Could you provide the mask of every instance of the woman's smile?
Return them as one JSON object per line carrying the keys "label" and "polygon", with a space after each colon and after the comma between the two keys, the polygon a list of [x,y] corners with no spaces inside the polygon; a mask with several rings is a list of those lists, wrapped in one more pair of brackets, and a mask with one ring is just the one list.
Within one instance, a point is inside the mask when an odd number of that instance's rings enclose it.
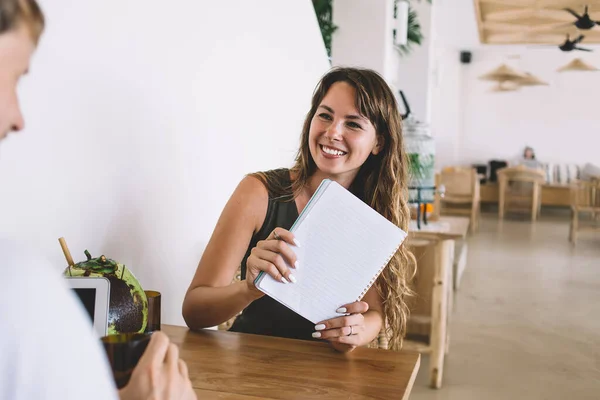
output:
{"label": "woman's smile", "polygon": [[346,155],[348,153],[334,147],[329,146],[321,144],[319,146],[321,150],[322,156],[328,159],[338,159]]}

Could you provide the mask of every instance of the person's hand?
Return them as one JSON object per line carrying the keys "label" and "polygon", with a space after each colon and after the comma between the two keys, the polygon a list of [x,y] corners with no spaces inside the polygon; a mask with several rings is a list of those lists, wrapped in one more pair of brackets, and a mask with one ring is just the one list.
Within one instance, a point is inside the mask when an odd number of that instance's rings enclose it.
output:
{"label": "person's hand", "polygon": [[196,400],[197,396],[193,390],[189,377],[186,363],[179,358],[179,351],[177,346],[171,343],[167,336],[163,332],[154,332],[146,349],[133,371],[129,383],[119,392],[120,400]]}
{"label": "person's hand", "polygon": [[363,301],[358,301],[341,307],[336,312],[345,315],[317,323],[315,327],[315,331],[312,336],[316,338],[327,340],[332,343],[339,343],[347,345],[353,349],[362,343],[365,330],[365,319],[363,315],[369,310],[369,304]]}
{"label": "person's hand", "polygon": [[298,268],[298,261],[295,254],[290,247],[290,245],[299,246],[292,233],[282,228],[275,228],[267,238],[266,240],[259,241],[252,251],[246,262],[246,280],[249,290],[263,294],[255,287],[254,282],[261,270],[283,284],[291,283],[295,283],[296,279],[293,275],[288,265],[294,268]]}

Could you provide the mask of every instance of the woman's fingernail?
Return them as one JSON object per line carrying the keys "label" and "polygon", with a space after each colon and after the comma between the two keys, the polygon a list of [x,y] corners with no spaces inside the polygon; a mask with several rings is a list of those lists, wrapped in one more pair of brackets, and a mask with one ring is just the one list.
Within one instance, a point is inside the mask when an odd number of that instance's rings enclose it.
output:
{"label": "woman's fingernail", "polygon": [[319,332],[314,332],[313,334],[312,332],[312,337],[315,338],[319,338],[321,337],[321,333]]}
{"label": "woman's fingernail", "polygon": [[294,266],[297,270],[299,266],[299,261],[296,261],[294,264]]}
{"label": "woman's fingernail", "polygon": [[297,280],[293,274],[289,274],[288,280],[289,279],[291,283],[296,283],[297,281]]}
{"label": "woman's fingernail", "polygon": [[290,283],[285,279],[286,278],[282,276],[281,278],[281,282],[285,284],[286,284]]}
{"label": "woman's fingernail", "polygon": [[296,246],[297,247],[301,247],[299,241],[295,238],[294,237],[293,241]]}
{"label": "woman's fingernail", "polygon": [[344,307],[340,307],[342,308],[339,308],[335,311],[338,313],[346,313],[347,311],[348,310]]}
{"label": "woman's fingernail", "polygon": [[318,331],[324,330],[326,326],[324,325],[326,324],[319,324],[315,326],[315,330]]}

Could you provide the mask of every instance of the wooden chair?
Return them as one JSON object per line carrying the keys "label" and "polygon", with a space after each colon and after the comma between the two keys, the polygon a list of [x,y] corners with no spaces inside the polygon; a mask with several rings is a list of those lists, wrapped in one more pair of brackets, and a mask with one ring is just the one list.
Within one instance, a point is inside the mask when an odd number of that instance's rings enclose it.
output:
{"label": "wooden chair", "polygon": [[470,218],[470,232],[476,232],[479,226],[480,208],[480,184],[476,169],[467,167],[446,167],[440,173],[436,174],[436,188],[444,187],[444,193],[440,195],[440,190],[437,190],[434,207],[434,212],[439,215],[468,215]]}
{"label": "wooden chair", "polygon": [[[404,341],[403,349],[413,350],[421,353],[430,355],[429,371],[430,381],[430,387],[438,389],[442,386],[443,371],[445,356],[449,350],[450,335],[448,326],[452,307],[452,264],[454,256],[454,240],[411,240],[408,246],[415,256],[418,264],[417,274],[413,283],[413,289],[416,294],[411,304],[411,314],[407,325],[407,335]],[[381,332],[378,338],[368,347],[388,349],[388,341],[385,333]]]}
{"label": "wooden chair", "polygon": [[499,192],[499,218],[503,220],[506,210],[507,203],[516,208],[531,210],[531,220],[536,221],[539,215],[541,207],[541,187],[546,178],[543,170],[528,168],[524,166],[518,166],[505,168],[498,170]]}
{"label": "wooden chair", "polygon": [[[600,230],[600,224],[597,217],[600,216],[600,179],[595,179],[590,181],[578,181],[573,184],[571,188],[571,210],[572,216],[570,226],[569,240],[572,244],[576,244],[578,231],[589,231]],[[581,214],[586,214],[590,217],[585,225],[580,225],[580,218]]]}

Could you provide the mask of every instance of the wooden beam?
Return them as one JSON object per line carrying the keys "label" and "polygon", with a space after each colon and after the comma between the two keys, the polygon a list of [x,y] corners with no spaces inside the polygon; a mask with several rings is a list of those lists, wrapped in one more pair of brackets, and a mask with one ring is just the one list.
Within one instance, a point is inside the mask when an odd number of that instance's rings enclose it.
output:
{"label": "wooden beam", "polygon": [[483,24],[484,29],[489,30],[507,32],[525,31],[530,32],[539,32],[550,31],[558,29],[565,30],[576,30],[575,26],[571,24],[566,24],[561,22],[557,22],[541,24],[513,23],[486,21]]}
{"label": "wooden beam", "polygon": [[535,0],[480,0],[478,1],[482,4],[496,4],[504,6],[526,7],[535,5]]}
{"label": "wooden beam", "polygon": [[503,22],[487,21],[483,21],[483,28],[486,30],[491,31],[514,32],[519,32],[524,31],[527,27],[523,25],[511,23]]}
{"label": "wooden beam", "polygon": [[[485,43],[521,44],[532,43],[558,43],[564,41],[565,35],[569,34],[573,37],[580,34],[574,25],[575,19],[570,13],[566,12],[564,8],[571,8],[578,12],[583,12],[584,5],[589,5],[591,20],[600,21],[600,0],[473,0],[474,4],[480,42]],[[581,34],[585,35],[584,44],[599,43],[600,28],[587,31],[582,31]]]}
{"label": "wooden beam", "polygon": [[487,21],[506,22],[510,22],[516,19],[531,18],[556,20],[558,22],[574,22],[574,17],[566,12],[561,10],[526,8],[503,11],[491,12],[483,16],[483,20]]}
{"label": "wooden beam", "polygon": [[533,35],[526,32],[511,34],[489,34],[487,37],[488,43],[493,44],[543,44],[556,45],[557,47],[564,42],[565,38],[563,35],[553,35],[549,34],[543,35]]}
{"label": "wooden beam", "polygon": [[577,29],[573,24],[567,23],[557,22],[541,24],[515,23],[510,23],[490,21],[484,21],[483,26],[486,31],[493,31],[494,33],[515,32],[545,33],[543,32],[561,33],[565,34],[568,33],[577,34]]}
{"label": "wooden beam", "polygon": [[558,9],[544,8],[545,9],[540,9],[536,11],[536,17],[541,18],[553,19],[558,21],[567,22],[575,22],[575,18],[570,14],[562,9]]}
{"label": "wooden beam", "polygon": [[517,9],[504,11],[498,11],[487,13],[482,19],[486,21],[503,22],[510,22],[520,18],[527,18],[533,16],[533,10],[526,8],[521,8]]}
{"label": "wooden beam", "polygon": [[474,1],[474,5],[477,22],[478,31],[480,43],[486,43],[483,24],[481,10],[479,0],[472,0]]}
{"label": "wooden beam", "polygon": [[583,12],[584,7],[587,5],[593,6],[598,1],[590,0],[541,0],[539,4],[546,8],[554,8],[561,9],[567,7],[575,9],[579,8]]}

